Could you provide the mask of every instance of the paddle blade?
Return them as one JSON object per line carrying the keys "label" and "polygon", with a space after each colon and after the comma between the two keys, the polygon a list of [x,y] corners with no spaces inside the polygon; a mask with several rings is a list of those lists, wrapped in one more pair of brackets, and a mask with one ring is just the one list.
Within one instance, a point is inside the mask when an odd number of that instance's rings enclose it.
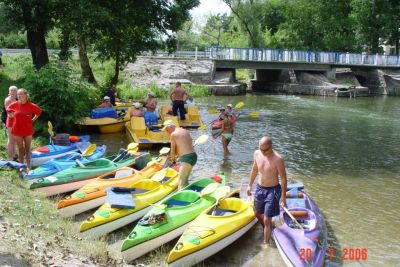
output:
{"label": "paddle blade", "polygon": [[218,183],[212,183],[208,184],[203,190],[202,188],[201,195],[202,196],[207,195],[212,193],[216,191],[215,190],[221,185]]}
{"label": "paddle blade", "polygon": [[89,156],[93,154],[96,150],[97,149],[97,145],[96,144],[92,144],[88,146],[82,153],[83,156]]}
{"label": "paddle blade", "polygon": [[164,147],[159,151],[159,155],[164,155],[170,152],[170,148],[168,147]]}
{"label": "paddle blade", "polygon": [[205,134],[206,135],[202,135],[195,140],[194,146],[196,146],[196,145],[204,143],[208,140],[209,136]]}
{"label": "paddle blade", "polygon": [[48,132],[52,138],[52,136],[54,136],[53,126],[51,122],[52,121],[48,121]]}
{"label": "paddle blade", "polygon": [[255,118],[259,117],[259,112],[253,112],[249,113],[249,116]]}
{"label": "paddle blade", "polygon": [[163,169],[154,174],[151,178],[151,180],[153,180],[157,182],[158,182],[162,181],[165,177],[167,172],[167,169]]}
{"label": "paddle blade", "polygon": [[222,187],[218,187],[215,191],[214,196],[218,202],[219,198],[220,199],[225,197],[230,193],[231,189],[229,186],[220,186]]}
{"label": "paddle blade", "polygon": [[133,143],[128,144],[127,149],[128,151],[132,151],[134,152],[138,150],[138,148],[139,144],[137,143],[131,142]]}
{"label": "paddle blade", "polygon": [[201,130],[205,130],[207,126],[204,124],[203,124],[197,129]]}
{"label": "paddle blade", "polygon": [[213,108],[215,109],[209,109],[208,112],[210,114],[215,114],[219,113],[217,109]]}
{"label": "paddle blade", "polygon": [[244,106],[244,102],[241,101],[239,102],[235,105],[236,110],[237,109],[239,109],[243,107]]}

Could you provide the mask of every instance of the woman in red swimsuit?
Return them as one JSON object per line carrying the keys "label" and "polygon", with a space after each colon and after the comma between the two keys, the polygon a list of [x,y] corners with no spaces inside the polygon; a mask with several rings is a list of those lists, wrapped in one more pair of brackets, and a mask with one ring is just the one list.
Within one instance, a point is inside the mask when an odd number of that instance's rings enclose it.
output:
{"label": "woman in red swimsuit", "polygon": [[13,126],[11,132],[13,134],[18,147],[18,155],[20,163],[24,163],[23,155],[25,154],[27,167],[27,171],[31,170],[30,169],[30,158],[31,154],[30,149],[32,138],[33,132],[34,134],[33,122],[37,120],[41,113],[41,109],[35,104],[30,101],[27,91],[24,89],[19,89],[17,92],[18,101],[11,104],[6,109],[9,116],[13,118],[14,120]]}

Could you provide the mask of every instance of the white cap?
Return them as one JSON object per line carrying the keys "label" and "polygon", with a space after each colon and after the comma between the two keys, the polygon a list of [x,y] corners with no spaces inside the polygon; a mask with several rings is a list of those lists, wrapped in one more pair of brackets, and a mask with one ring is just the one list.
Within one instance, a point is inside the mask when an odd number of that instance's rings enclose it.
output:
{"label": "white cap", "polygon": [[104,96],[103,100],[110,100],[110,97],[108,96]]}
{"label": "white cap", "polygon": [[232,104],[228,104],[227,106],[228,108],[232,108],[234,106]]}
{"label": "white cap", "polygon": [[135,108],[140,108],[141,106],[142,105],[138,102],[134,102],[133,105]]}
{"label": "white cap", "polygon": [[163,126],[161,130],[164,131],[167,127],[171,126],[176,127],[175,123],[171,120],[167,120],[163,122]]}

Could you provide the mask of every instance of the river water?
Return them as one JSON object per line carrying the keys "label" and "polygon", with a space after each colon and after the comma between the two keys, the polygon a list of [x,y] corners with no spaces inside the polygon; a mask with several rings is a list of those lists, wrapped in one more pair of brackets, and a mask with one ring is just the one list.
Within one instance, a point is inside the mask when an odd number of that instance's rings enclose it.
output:
{"label": "river water", "polygon": [[[200,108],[203,121],[209,124],[217,115],[209,115],[206,109],[242,101],[246,104],[239,111],[241,115],[236,124],[236,132],[230,146],[231,154],[228,159],[223,159],[222,145],[220,140],[210,138],[208,142],[196,147],[200,158],[192,173],[191,179],[194,180],[223,171],[227,176],[227,183],[233,187],[238,187],[242,180],[247,180],[251,169],[253,151],[258,147],[258,141],[265,133],[273,139],[274,149],[285,158],[289,182],[303,182],[306,190],[313,198],[326,218],[328,230],[328,246],[334,249],[333,259],[326,266],[400,266],[400,244],[399,239],[400,201],[396,200],[400,192],[400,98],[386,97],[350,98],[268,95],[248,95],[233,97],[211,97],[195,99]],[[258,224],[238,241],[204,262],[204,266],[285,266],[275,246],[267,250],[262,249],[262,229]],[[125,133],[106,135],[96,135],[92,137],[94,142],[107,144],[110,152],[114,152],[128,143]],[[368,259],[359,261],[342,259],[345,249],[366,249]],[[111,235],[108,240],[118,241],[132,229],[132,225]],[[190,130],[194,139],[205,132],[196,130]],[[255,118],[248,115],[252,112],[258,112],[259,116]],[[165,249],[171,248],[175,243],[171,242]]]}

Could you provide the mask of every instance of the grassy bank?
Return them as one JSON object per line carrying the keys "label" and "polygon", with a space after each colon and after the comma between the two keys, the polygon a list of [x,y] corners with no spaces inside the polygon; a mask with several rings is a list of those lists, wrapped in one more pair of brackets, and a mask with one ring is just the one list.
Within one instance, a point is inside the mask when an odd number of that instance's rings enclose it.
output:
{"label": "grassy bank", "polygon": [[[77,229],[74,228],[71,220],[62,218],[59,216],[53,200],[47,198],[41,193],[29,190],[27,182],[19,178],[18,170],[13,170],[3,166],[0,170],[0,253],[11,255],[16,259],[20,259],[19,264],[25,263],[32,264],[61,265],[74,262],[79,263],[92,263],[98,265],[106,265],[114,261],[108,255],[105,242],[97,240],[86,240],[81,238]],[[6,137],[3,130],[0,133],[0,158],[6,159],[5,143],[6,145]],[[36,146],[44,140],[42,139],[36,139],[33,144]]]}

